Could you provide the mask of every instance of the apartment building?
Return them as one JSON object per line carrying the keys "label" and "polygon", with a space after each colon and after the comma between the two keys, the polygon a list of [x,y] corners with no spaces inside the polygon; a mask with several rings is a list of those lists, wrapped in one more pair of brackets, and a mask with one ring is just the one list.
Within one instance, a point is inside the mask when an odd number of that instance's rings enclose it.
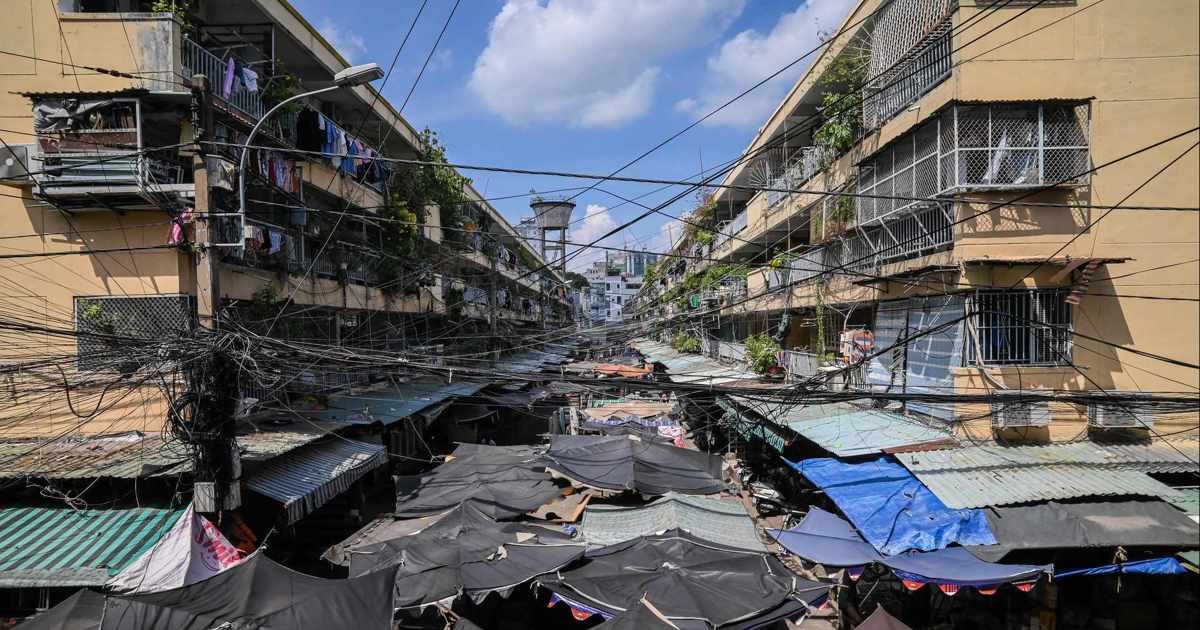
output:
{"label": "apartment building", "polygon": [[621,324],[625,319],[627,310],[643,287],[643,278],[648,268],[652,268],[658,259],[655,253],[630,251],[618,253],[606,256],[605,260],[595,262],[584,275],[588,278],[593,294],[599,296],[593,303],[593,320],[611,325]]}
{"label": "apartment building", "polygon": [[[429,143],[370,84],[345,87],[296,101],[264,119],[271,107],[294,95],[334,85],[333,77],[350,65],[286,0],[197,0],[176,14],[150,12],[153,3],[141,0],[20,0],[5,4],[0,62],[0,137],[4,138],[0,203],[3,207],[0,318],[35,328],[3,331],[9,359],[28,359],[35,342],[46,355],[79,353],[81,374],[89,357],[112,353],[97,333],[162,338],[210,325],[217,314],[230,325],[297,340],[405,352],[425,342],[422,334],[449,321],[494,334],[524,326],[565,325],[571,314],[562,275],[544,267],[541,257],[468,182],[449,192],[453,205],[412,207],[411,171],[374,158],[424,156]],[[83,425],[81,431],[160,430],[165,413],[161,399],[133,396]],[[46,422],[5,427],[5,432],[58,432],[70,416],[62,400],[36,408]],[[242,147],[255,125],[261,125],[243,173],[238,170]],[[206,75],[212,95],[197,98],[193,76]],[[3,415],[25,418],[32,410],[17,400]],[[337,387],[317,372],[295,381]],[[244,397],[262,396],[261,383],[242,383]],[[78,341],[44,330],[75,329]],[[198,162],[194,144],[200,133],[207,142]],[[244,212],[239,201],[239,184],[246,186]]]}
{"label": "apartment building", "polygon": [[[668,316],[675,326],[735,344],[754,332],[773,334],[785,349],[806,355],[802,365],[836,364],[850,353],[886,349],[913,335],[921,336],[871,360],[858,385],[888,392],[970,393],[1038,389],[1132,392],[1188,392],[1200,387],[1200,348],[1197,246],[1200,238],[1196,133],[1146,148],[1198,126],[1198,4],[1169,0],[1150,7],[1134,0],[1079,1],[864,0],[852,9],[835,36],[761,127],[714,195],[709,243],[689,234],[672,252],[710,260],[673,259],[639,300],[647,318]],[[1046,411],[967,423],[976,436],[1013,427],[1067,440],[1090,428],[1135,427],[1172,420],[1110,412],[1101,406],[1054,405]],[[988,415],[982,405],[909,402],[907,410],[948,420]],[[737,271],[714,283],[694,280],[717,266]]]}

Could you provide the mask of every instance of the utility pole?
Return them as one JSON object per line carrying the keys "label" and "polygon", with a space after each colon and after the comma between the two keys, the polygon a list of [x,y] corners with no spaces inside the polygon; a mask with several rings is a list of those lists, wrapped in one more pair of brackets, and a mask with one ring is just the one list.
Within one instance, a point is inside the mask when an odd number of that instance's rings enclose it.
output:
{"label": "utility pole", "polygon": [[[215,513],[240,507],[240,457],[237,449],[235,420],[238,404],[238,386],[235,365],[223,351],[214,351],[209,357],[196,363],[186,371],[189,391],[185,397],[174,401],[171,421],[183,424],[183,432],[194,446],[193,470],[195,477],[193,504],[198,512]],[[212,200],[204,141],[209,139],[213,125],[211,85],[206,76],[198,74],[192,77],[191,119],[195,145],[193,164],[196,224],[194,256],[199,334],[215,334],[219,328],[219,259],[213,244],[228,241],[216,235],[220,212],[215,210]],[[190,419],[182,412],[190,407]],[[243,238],[241,234],[234,234],[235,239]]]}
{"label": "utility pole", "polygon": [[214,332],[218,331],[219,285],[219,272],[216,253],[210,244],[222,241],[213,237],[217,219],[211,216],[212,210],[205,147],[203,143],[208,140],[212,130],[213,118],[211,84],[206,76],[198,74],[192,78],[192,99],[191,116],[195,149],[193,157],[193,173],[195,193],[194,207],[196,216],[195,241],[198,246],[194,255],[198,320],[201,327]]}

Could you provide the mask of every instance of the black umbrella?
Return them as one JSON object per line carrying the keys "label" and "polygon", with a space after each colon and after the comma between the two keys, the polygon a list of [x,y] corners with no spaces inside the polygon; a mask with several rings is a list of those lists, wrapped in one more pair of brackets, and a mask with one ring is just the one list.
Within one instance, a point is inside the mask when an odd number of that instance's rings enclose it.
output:
{"label": "black umbrella", "polygon": [[424,516],[449,510],[465,502],[470,502],[493,518],[502,519],[512,518],[541,507],[561,494],[561,489],[546,471],[535,450],[529,447],[502,447],[462,443],[453,453],[453,459],[424,475],[397,478],[397,502],[395,514],[402,517]]}
{"label": "black umbrella", "polygon": [[712,494],[721,492],[727,487],[722,478],[722,461],[719,456],[629,436],[591,436],[557,435],[545,457],[546,466],[584,485],[611,490],[636,490],[645,494],[661,495],[671,491],[687,494]]}
{"label": "black umbrella", "polygon": [[714,627],[740,627],[796,614],[827,596],[827,585],[799,578],[772,556],[711,543],[675,529],[659,535],[645,536],[623,543],[588,551],[585,562],[566,570],[539,578],[538,583],[567,600],[573,600],[613,615],[635,608],[643,598],[650,601],[669,620],[684,628],[704,624]]}
{"label": "black umbrella", "polygon": [[652,604],[643,598],[632,608],[601,624],[603,630],[679,630],[679,626],[666,619]]}
{"label": "black umbrella", "polygon": [[396,606],[403,608],[431,603],[465,593],[478,599],[488,593],[510,589],[540,574],[557,570],[581,557],[585,547],[572,541],[569,536],[539,525],[494,521],[471,502],[449,511],[435,523],[418,533],[349,550],[351,576],[365,575],[382,569],[400,567],[396,577]]}

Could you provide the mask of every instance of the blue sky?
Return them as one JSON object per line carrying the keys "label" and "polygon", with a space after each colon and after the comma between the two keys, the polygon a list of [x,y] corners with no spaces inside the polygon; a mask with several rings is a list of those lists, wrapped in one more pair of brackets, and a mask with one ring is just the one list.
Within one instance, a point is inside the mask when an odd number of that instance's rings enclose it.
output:
{"label": "blue sky", "polygon": [[[439,133],[453,162],[606,174],[817,45],[819,31],[834,31],[852,4],[851,0],[463,0],[403,114],[417,128],[429,126]],[[799,65],[622,173],[626,175],[673,179],[693,178],[702,166],[735,159],[804,68]],[[292,0],[299,10],[353,63],[375,61],[386,68],[419,7],[419,0]],[[430,0],[383,93],[399,108],[450,12],[454,0]],[[587,242],[644,211],[598,190],[578,197],[571,240]],[[573,179],[465,172],[486,197],[585,185]],[[654,214],[611,239],[610,243],[661,250],[668,244],[668,218]],[[526,198],[492,202],[512,222],[529,213]],[[606,182],[600,187],[627,198],[650,192],[657,186]],[[655,205],[681,190],[675,187],[640,200],[647,205]],[[665,211],[676,216],[693,204],[690,197]],[[575,267],[604,255],[594,250],[578,258]]]}

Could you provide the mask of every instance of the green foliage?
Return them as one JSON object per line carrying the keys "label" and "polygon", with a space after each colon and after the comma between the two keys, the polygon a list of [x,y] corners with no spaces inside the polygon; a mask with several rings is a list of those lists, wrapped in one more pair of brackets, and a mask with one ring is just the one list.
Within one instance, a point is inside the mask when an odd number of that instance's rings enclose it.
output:
{"label": "green foliage", "polygon": [[432,204],[439,208],[442,227],[447,228],[451,235],[457,234],[454,230],[463,226],[464,213],[470,214],[465,204],[467,199],[465,189],[472,181],[461,175],[451,167],[443,165],[447,163],[445,147],[441,143],[436,132],[426,127],[420,134],[422,148],[416,160],[435,163],[410,166],[399,169],[392,186],[395,193],[394,202],[402,202],[413,212],[423,219],[426,206]]}
{"label": "green foliage", "polygon": [[[273,75],[267,79],[261,91],[261,97],[264,104],[267,108],[273,107],[279,103],[302,92],[302,86],[298,77],[287,70],[283,62],[277,59],[273,62],[274,70]],[[281,113],[298,113],[304,108],[300,102],[293,102],[282,108]]]}
{"label": "green foliage", "polygon": [[754,372],[761,375],[766,374],[773,368],[778,367],[777,354],[780,349],[779,345],[770,337],[764,333],[748,337],[744,342],[746,350],[746,359],[748,367]]}
{"label": "green foliage", "polygon": [[700,343],[699,339],[686,333],[681,332],[675,334],[671,341],[671,347],[677,351],[689,353],[699,353],[700,349]]}
{"label": "green foliage", "polygon": [[646,265],[643,275],[643,288],[644,288],[655,283],[658,278],[657,273],[657,264],[651,263]]}
{"label": "green foliage", "polygon": [[589,287],[590,283],[586,277],[576,272],[567,271],[565,275],[569,285],[573,288],[578,289],[583,289]]}
{"label": "green foliage", "polygon": [[175,19],[180,22],[184,33],[189,33],[194,30],[194,26],[191,20],[191,12],[193,0],[154,0],[151,4],[150,11],[154,13],[171,13]]}
{"label": "green foliage", "polygon": [[831,158],[844,152],[852,147],[862,123],[862,93],[870,60],[867,51],[848,48],[836,57],[822,73],[821,83],[825,88],[820,109],[825,121],[813,136],[815,144],[827,148]]}
{"label": "green foliage", "polygon": [[116,333],[116,323],[113,317],[109,314],[105,313],[101,305],[97,302],[88,302],[80,312],[80,319],[88,325],[93,331],[105,334],[112,335]]}
{"label": "green foliage", "polygon": [[696,231],[695,241],[699,244],[706,246],[711,245],[715,239],[714,233],[705,229]]}

